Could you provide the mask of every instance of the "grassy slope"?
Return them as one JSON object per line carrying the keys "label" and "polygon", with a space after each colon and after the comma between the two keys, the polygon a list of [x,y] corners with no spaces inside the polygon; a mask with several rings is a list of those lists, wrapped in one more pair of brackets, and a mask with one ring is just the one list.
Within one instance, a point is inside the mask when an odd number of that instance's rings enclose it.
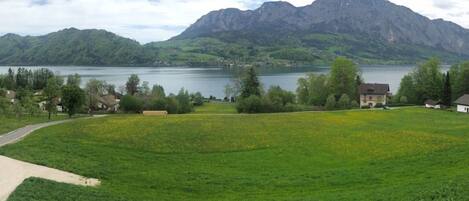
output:
{"label": "grassy slope", "polygon": [[[32,124],[43,123],[48,121],[48,119],[47,115],[42,115],[34,117],[29,116],[25,116],[20,118],[11,117],[7,117],[0,115],[0,135],[5,134],[16,129]],[[52,120],[61,120],[67,117],[63,115],[58,115],[60,116],[52,116]]]}
{"label": "grassy slope", "polygon": [[35,179],[29,180],[15,192],[9,201],[24,200],[249,200],[467,200],[469,196],[469,124],[469,116],[454,113],[416,109],[390,111],[366,111],[261,115],[229,115],[225,116],[195,115],[170,116],[166,118],[133,116],[117,116],[100,119],[82,120],[41,130],[19,143],[0,149],[0,154],[81,174],[102,179],[104,184],[98,189],[76,187]]}

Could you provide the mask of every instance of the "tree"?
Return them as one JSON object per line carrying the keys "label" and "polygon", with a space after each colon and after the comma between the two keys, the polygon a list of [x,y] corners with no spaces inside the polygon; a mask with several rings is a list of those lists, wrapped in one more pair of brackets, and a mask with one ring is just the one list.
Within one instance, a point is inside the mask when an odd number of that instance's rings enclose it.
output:
{"label": "tree", "polygon": [[350,98],[347,94],[343,94],[340,98],[337,104],[340,109],[350,109],[351,107],[351,102]]}
{"label": "tree", "polygon": [[416,93],[415,89],[413,79],[411,75],[407,75],[402,78],[399,89],[397,95],[399,97],[405,97],[406,103],[418,104],[417,103]]}
{"label": "tree", "polygon": [[80,86],[81,82],[81,78],[79,74],[74,74],[72,75],[68,75],[67,78],[67,85],[78,86]]}
{"label": "tree", "polygon": [[403,104],[407,104],[408,102],[408,98],[405,96],[401,96],[399,100],[399,102]]}
{"label": "tree", "polygon": [[191,94],[191,99],[194,106],[202,106],[204,103],[204,98],[200,92],[195,92],[197,93]]}
{"label": "tree", "polygon": [[298,98],[298,102],[302,104],[308,105],[312,105],[321,106],[325,105],[329,93],[328,84],[328,79],[326,75],[320,75],[310,74],[305,78],[300,78],[298,81],[298,86],[297,90]]}
{"label": "tree", "polygon": [[191,102],[190,96],[188,92],[188,91],[183,88],[179,91],[179,92],[177,96],[175,97],[178,103],[178,113],[181,114],[189,113],[193,111],[193,106]]}
{"label": "tree", "polygon": [[48,81],[50,78],[54,77],[54,73],[50,70],[46,68],[40,68],[42,69],[38,69],[33,72],[33,89],[36,90],[40,90],[46,88]]}
{"label": "tree", "polygon": [[288,104],[293,104],[295,101],[295,94],[294,94],[291,92],[284,90],[279,86],[272,86],[268,91],[266,97],[267,95],[267,97],[273,105],[275,108],[276,106],[278,110],[283,110],[280,108],[282,108]]}
{"label": "tree", "polygon": [[124,96],[120,102],[120,106],[124,112],[131,113],[138,113],[142,112],[144,105],[144,101],[137,97],[129,94]]}
{"label": "tree", "polygon": [[90,111],[91,112],[98,109],[98,105],[100,97],[105,94],[107,89],[106,86],[107,84],[103,81],[95,79],[90,79],[86,84],[85,91],[86,91],[88,107]]}
{"label": "tree", "polygon": [[441,71],[440,60],[433,58],[428,61],[418,66],[411,74],[413,79],[416,97],[417,104],[421,104],[428,99],[439,100],[442,98],[441,96],[443,88],[443,74]]}
{"label": "tree", "polygon": [[57,112],[57,106],[59,101],[60,93],[60,87],[55,77],[52,77],[48,79],[46,86],[44,90],[45,102],[46,100],[45,109],[47,110],[48,114],[48,118],[50,121],[51,117],[51,113],[52,114]]}
{"label": "tree", "polygon": [[445,106],[451,106],[452,104],[452,93],[451,89],[452,89],[451,85],[450,74],[451,73],[447,72],[444,80],[444,84],[442,97],[442,101]]}
{"label": "tree", "polygon": [[247,69],[244,76],[241,81],[241,96],[242,98],[246,98],[252,96],[261,96],[261,88],[260,83],[255,70],[253,67],[251,67]]}
{"label": "tree", "polygon": [[16,86],[17,88],[32,89],[32,85],[33,79],[32,73],[30,70],[23,68],[18,68],[18,70],[16,76]]}
{"label": "tree", "polygon": [[333,94],[331,95],[327,98],[325,106],[326,110],[332,110],[336,109],[337,106],[335,94],[334,96]]}
{"label": "tree", "polygon": [[144,81],[138,91],[140,92],[138,93],[142,96],[147,96],[151,95],[151,91],[149,86],[149,82],[145,81]]}
{"label": "tree", "polygon": [[74,84],[69,84],[65,86],[64,85],[62,92],[63,95],[62,100],[63,105],[68,114],[70,118],[79,111],[84,104],[85,102],[85,92],[78,86]]}
{"label": "tree", "polygon": [[359,77],[359,70],[354,62],[343,57],[338,57],[334,62],[332,66],[329,80],[329,84],[331,91],[334,95],[339,96],[343,94],[346,94],[353,99],[357,99],[357,82],[356,78]]}
{"label": "tree", "polygon": [[159,99],[164,99],[166,96],[164,88],[160,85],[154,85],[151,92],[151,96],[154,98]]}
{"label": "tree", "polygon": [[9,68],[7,76],[4,79],[4,85],[6,89],[11,90],[15,90],[16,88],[16,82],[15,75],[14,71],[10,68]]}
{"label": "tree", "polygon": [[465,94],[469,94],[469,84],[469,62],[463,62],[465,63],[455,65],[451,67],[450,72],[451,81],[452,89],[452,100],[455,100]]}
{"label": "tree", "polygon": [[140,79],[139,79],[138,75],[134,74],[132,74],[129,78],[126,84],[126,87],[127,93],[133,96],[134,95],[137,93],[138,93],[138,87],[140,83]]}

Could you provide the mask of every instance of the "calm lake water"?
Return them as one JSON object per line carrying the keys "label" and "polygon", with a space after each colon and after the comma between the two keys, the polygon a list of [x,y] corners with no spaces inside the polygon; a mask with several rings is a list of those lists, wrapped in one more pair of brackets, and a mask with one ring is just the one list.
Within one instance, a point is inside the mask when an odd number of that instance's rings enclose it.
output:
{"label": "calm lake water", "polygon": [[[167,93],[176,93],[183,87],[192,92],[200,91],[204,96],[208,96],[212,95],[220,98],[224,97],[224,86],[232,82],[233,78],[238,76],[240,70],[223,68],[203,68],[181,67],[84,67],[47,67],[51,70],[63,76],[77,73],[82,76],[82,85],[88,80],[94,78],[116,85],[116,87],[123,86],[131,74],[136,74],[140,77],[141,81],[148,81],[150,85],[159,84],[163,86]],[[259,71],[260,79],[266,89],[273,85],[278,85],[287,90],[295,91],[298,79],[310,73],[322,74],[330,72],[328,67],[296,67],[292,68],[261,68]],[[412,70],[415,66],[374,65],[376,66],[361,66],[362,75],[366,82],[373,83],[389,83],[391,87],[391,92],[397,92],[401,78]],[[0,67],[0,73],[7,73],[9,67]],[[42,68],[40,67],[25,67],[31,69]],[[19,67],[10,67],[16,70]],[[445,71],[450,67],[445,67]]]}

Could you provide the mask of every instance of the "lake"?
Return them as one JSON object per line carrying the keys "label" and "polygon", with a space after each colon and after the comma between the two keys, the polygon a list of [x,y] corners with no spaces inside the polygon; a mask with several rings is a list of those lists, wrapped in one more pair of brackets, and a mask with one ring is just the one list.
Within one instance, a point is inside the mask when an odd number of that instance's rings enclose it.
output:
{"label": "lake", "polygon": [[[82,76],[82,85],[88,80],[94,78],[116,85],[116,88],[123,86],[131,74],[136,74],[140,77],[141,81],[148,81],[150,85],[157,84],[162,85],[167,93],[176,93],[183,87],[192,92],[200,91],[206,97],[211,95],[220,98],[224,97],[224,89],[225,85],[231,83],[233,79],[239,75],[239,70],[227,68],[216,68],[172,67],[78,67],[47,67],[53,71],[63,76],[77,73]],[[297,79],[310,73],[323,74],[329,72],[329,67],[291,67],[287,68],[259,68],[259,77],[265,88],[267,88],[273,85],[278,85],[285,89],[292,91],[296,90]],[[401,78],[412,70],[415,66],[376,65],[371,65],[367,66],[361,66],[362,75],[366,82],[373,83],[390,83],[391,89],[394,94],[398,89]],[[9,67],[0,67],[0,73],[7,73]],[[31,69],[42,68],[40,67],[25,67]],[[16,70],[19,67],[10,67]],[[450,69],[446,66],[444,70]]]}

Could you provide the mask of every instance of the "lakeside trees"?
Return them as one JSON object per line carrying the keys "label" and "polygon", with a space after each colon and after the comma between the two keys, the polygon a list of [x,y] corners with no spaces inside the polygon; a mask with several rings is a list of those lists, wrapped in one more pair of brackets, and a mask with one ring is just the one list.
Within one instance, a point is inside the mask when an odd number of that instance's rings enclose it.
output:
{"label": "lakeside trees", "polygon": [[452,105],[452,102],[461,96],[469,93],[469,62],[459,64],[452,66],[449,72],[443,73],[439,59],[433,58],[426,62],[417,66],[412,72],[402,78],[399,90],[394,99],[402,103],[407,103],[421,105],[428,99],[441,100],[444,104],[448,106]]}
{"label": "lakeside trees", "polygon": [[[324,107],[328,110],[339,109],[345,109],[358,105],[357,101],[359,97],[358,94],[358,87],[362,81],[357,65],[352,61],[342,57],[338,57],[333,63],[330,74],[322,75],[309,74],[306,78],[300,78],[298,81],[298,89],[297,87],[298,102],[301,104]],[[338,100],[342,104],[337,104]]]}

